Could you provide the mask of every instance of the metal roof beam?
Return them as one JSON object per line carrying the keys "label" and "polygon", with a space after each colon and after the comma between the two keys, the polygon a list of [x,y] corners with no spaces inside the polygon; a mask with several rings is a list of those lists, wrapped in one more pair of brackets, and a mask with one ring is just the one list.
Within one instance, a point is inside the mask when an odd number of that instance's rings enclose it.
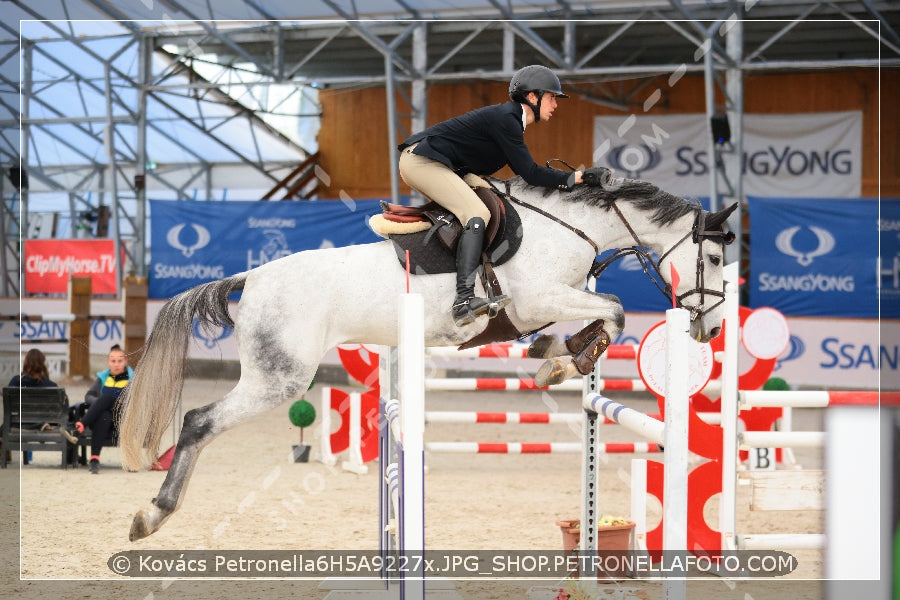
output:
{"label": "metal roof beam", "polygon": [[335,39],[349,29],[345,26],[344,26],[337,29],[329,36],[324,39],[285,73],[285,78],[290,80],[307,62],[317,55]]}
{"label": "metal roof beam", "polygon": [[[714,57],[726,64],[730,61],[728,54],[715,37],[715,32],[728,17],[716,19],[708,28],[703,27],[693,13],[679,0],[669,0],[670,4],[684,16],[687,18],[692,27],[702,34],[704,44],[710,45],[706,52],[714,52]],[[667,22],[671,20],[667,18]]]}
{"label": "metal roof beam", "polygon": [[129,16],[111,5],[105,0],[84,0],[92,5],[100,12],[108,16],[136,35],[140,33],[140,28],[133,22]]}
{"label": "metal roof beam", "polygon": [[509,20],[505,25],[512,28],[519,33],[520,37],[549,59],[558,67],[562,67],[571,68],[573,63],[573,57],[569,56],[564,57],[551,47],[528,26],[517,20],[517,16],[500,3],[498,0],[489,0],[492,5],[499,11],[503,17]]}
{"label": "metal roof beam", "polygon": [[[191,67],[178,60],[178,56],[158,48],[155,53],[170,61],[171,68],[191,81],[198,81],[213,84],[206,88],[216,99],[217,104],[227,106],[237,115],[247,115],[252,128],[259,127],[306,157],[312,153],[299,145],[267,123],[252,110],[222,90],[220,85],[214,82],[210,82]],[[176,85],[174,89],[185,89],[185,86]],[[156,99],[156,94],[150,94]],[[251,84],[242,84],[249,87]]]}
{"label": "metal roof beam", "polygon": [[[331,8],[339,15],[349,21],[348,25],[363,39],[384,56],[389,57],[394,64],[399,67],[411,76],[416,76],[415,70],[408,62],[395,53],[393,45],[386,44],[376,35],[367,28],[357,21],[353,20],[357,17],[348,14],[332,0],[322,0],[325,4]],[[413,30],[407,27],[407,30],[401,35],[405,37]]]}
{"label": "metal roof beam", "polygon": [[891,43],[879,34],[879,32],[870,28],[867,24],[851,15],[841,8],[838,8],[839,12],[861,29],[900,56],[900,48],[896,45]]}
{"label": "metal roof beam", "polygon": [[473,39],[479,35],[486,29],[492,25],[490,22],[485,22],[472,31],[462,40],[446,53],[427,70],[425,75],[429,76],[434,73],[447,61],[468,45]]}
{"label": "metal roof beam", "polygon": [[[238,158],[241,163],[252,166],[274,182],[278,180],[263,168],[261,160],[253,160],[244,155],[241,151],[216,136],[206,127],[198,123],[192,118],[165,101],[157,95],[151,94],[154,99],[174,114],[183,119],[186,123],[217,141],[221,146],[234,154]],[[203,164],[208,164],[205,160]]]}
{"label": "metal roof beam", "polygon": [[881,31],[889,37],[895,46],[900,46],[900,35],[892,28],[890,24],[880,13],[874,6],[870,0],[860,0],[861,4],[865,7],[867,11],[880,21],[881,25]]}
{"label": "metal roof beam", "polygon": [[175,0],[165,0],[165,4],[183,13],[191,19],[211,36],[220,41],[231,49],[236,53],[258,68],[260,72],[275,78],[275,73],[270,65],[263,64],[250,54],[242,47],[233,41],[226,35],[220,34],[216,28],[207,24],[212,21],[202,19],[180,4]]}
{"label": "metal roof beam", "polygon": [[637,21],[647,14],[647,11],[643,11],[636,19],[623,24],[614,32],[602,42],[583,55],[575,64],[573,68],[577,69],[580,68],[595,56],[624,35],[628,30],[634,26]]}
{"label": "metal roof beam", "polygon": [[805,10],[802,14],[787,24],[774,34],[765,42],[758,47],[755,51],[751,52],[744,57],[744,63],[751,62],[765,50],[785,35],[817,9],[817,6],[813,5]]}

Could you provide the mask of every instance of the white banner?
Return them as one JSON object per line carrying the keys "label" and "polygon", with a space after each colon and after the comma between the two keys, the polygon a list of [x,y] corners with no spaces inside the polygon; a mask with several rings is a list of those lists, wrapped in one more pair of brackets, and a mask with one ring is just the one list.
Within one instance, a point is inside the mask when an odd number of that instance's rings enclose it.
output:
{"label": "white banner", "polygon": [[[900,320],[794,318],[788,317],[790,342],[778,358],[773,376],[784,378],[792,387],[849,389],[900,389]],[[6,371],[16,373],[21,366],[18,351],[26,351],[34,346],[34,340],[67,338],[69,324],[62,322],[28,322],[0,321],[0,351],[11,364]],[[237,346],[232,330],[215,327],[209,332],[194,326],[188,356],[193,359],[237,361]],[[482,371],[517,371],[522,376],[530,376],[540,363],[530,359],[442,359],[439,368]],[[123,323],[99,320],[91,323],[91,354],[105,357],[111,345],[123,343]],[[649,330],[666,318],[663,313],[627,313],[625,331],[613,342],[620,344],[639,344]],[[21,309],[28,315],[68,313],[68,301],[60,299],[23,299]],[[606,377],[639,377],[634,360],[603,361],[601,368]],[[121,310],[121,300],[93,300],[91,313],[113,315]],[[543,333],[553,333],[562,338],[583,326],[576,323],[557,323]],[[49,358],[67,354],[67,344],[44,344],[38,346]],[[18,299],[0,299],[0,315],[17,314],[20,309]],[[163,301],[149,301],[147,309],[147,324],[154,323]],[[742,350],[738,360],[741,373],[751,368],[755,359]],[[340,364],[337,354],[333,349],[323,360],[323,364],[332,365]],[[102,365],[102,358],[94,361]]]}
{"label": "white banner", "polygon": [[[744,194],[771,197],[798,197],[857,198],[861,195],[862,149],[862,113],[858,111],[780,115],[770,114],[744,114],[743,185]],[[594,165],[613,168],[617,175],[647,180],[674,194],[690,197],[709,196],[709,162],[708,152],[709,128],[705,114],[594,117]]]}

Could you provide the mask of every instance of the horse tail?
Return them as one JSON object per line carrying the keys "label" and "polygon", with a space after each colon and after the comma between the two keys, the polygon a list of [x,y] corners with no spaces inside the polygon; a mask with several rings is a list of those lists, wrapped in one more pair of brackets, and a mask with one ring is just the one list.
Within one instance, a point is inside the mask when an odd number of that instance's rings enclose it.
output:
{"label": "horse tail", "polygon": [[124,469],[134,471],[148,467],[157,461],[159,447],[162,437],[174,418],[184,381],[185,364],[194,318],[198,318],[202,326],[216,325],[233,327],[234,323],[229,313],[228,301],[230,293],[243,289],[247,274],[241,273],[224,279],[196,286],[170,299],[159,312],[133,377],[123,392],[120,402],[121,409],[118,424],[121,457]]}

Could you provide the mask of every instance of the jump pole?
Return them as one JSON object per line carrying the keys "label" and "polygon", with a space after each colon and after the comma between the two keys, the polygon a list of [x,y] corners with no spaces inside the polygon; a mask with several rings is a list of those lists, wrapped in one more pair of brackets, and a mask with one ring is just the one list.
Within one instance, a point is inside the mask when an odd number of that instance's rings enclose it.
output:
{"label": "jump pole", "polygon": [[[581,550],[586,553],[597,552],[596,530],[597,526],[597,431],[598,415],[602,414],[630,430],[665,446],[663,500],[663,550],[684,552],[687,548],[687,502],[688,438],[690,317],[686,309],[674,308],[666,311],[666,346],[665,423],[603,397],[589,387],[595,375],[588,375],[588,393],[582,401],[586,412],[585,425],[585,437]],[[686,593],[685,578],[666,577],[664,587],[666,600],[684,600]]]}
{"label": "jump pole", "polygon": [[[400,395],[401,451],[402,487],[400,495],[399,534],[402,553],[423,553],[425,548],[424,531],[424,464],[425,394],[424,375],[425,371],[424,318],[424,301],[420,294],[407,293],[400,296],[398,339],[398,390]],[[425,600],[425,580],[423,571],[408,573],[400,582],[400,600]]]}
{"label": "jump pole", "polygon": [[738,275],[736,262],[733,268],[730,264],[726,271],[726,279],[724,305],[724,353],[716,358],[722,363],[721,424],[723,431],[722,476],[722,490],[719,505],[719,530],[721,534],[721,548],[732,550],[737,546],[736,529],[737,458],[738,454],[738,385],[739,371],[737,363],[740,340],[738,284]]}

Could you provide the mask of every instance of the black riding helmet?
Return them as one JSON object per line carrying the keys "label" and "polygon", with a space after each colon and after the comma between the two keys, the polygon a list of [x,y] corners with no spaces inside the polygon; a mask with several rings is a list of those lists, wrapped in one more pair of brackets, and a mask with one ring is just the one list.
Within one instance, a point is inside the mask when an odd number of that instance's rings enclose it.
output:
{"label": "black riding helmet", "polygon": [[[559,79],[549,68],[539,65],[529,65],[517,71],[510,81],[509,94],[511,100],[526,104],[532,109],[536,121],[540,121],[540,105],[544,92],[551,92],[557,97],[568,98],[569,96],[563,93]],[[526,97],[528,92],[536,92],[538,99],[536,105],[529,102]]]}

